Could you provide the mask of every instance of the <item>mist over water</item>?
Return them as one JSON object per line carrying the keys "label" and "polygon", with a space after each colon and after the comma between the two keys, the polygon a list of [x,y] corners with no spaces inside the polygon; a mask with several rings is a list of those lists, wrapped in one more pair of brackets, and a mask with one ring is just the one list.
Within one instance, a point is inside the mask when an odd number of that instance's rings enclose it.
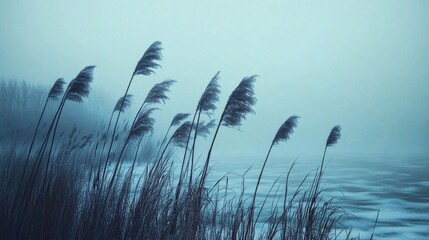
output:
{"label": "mist over water", "polygon": [[[247,179],[248,194],[252,193],[258,174],[271,142],[280,125],[291,115],[300,115],[299,124],[289,141],[274,148],[265,170],[259,198],[267,194],[272,183],[279,177],[283,182],[285,174],[294,160],[298,159],[290,181],[293,187],[309,172],[319,167],[328,134],[334,125],[340,124],[343,130],[340,142],[328,151],[324,185],[326,189],[326,198],[335,197],[337,204],[353,215],[346,219],[362,236],[369,237],[378,209],[380,214],[376,236],[388,239],[428,239],[429,179],[425,173],[429,170],[429,112],[427,108],[429,91],[429,1],[331,1],[327,2],[311,1],[302,2],[274,1],[188,1],[182,2],[160,1],[129,1],[125,2],[87,1],[60,2],[56,1],[6,1],[0,2],[0,77],[4,79],[17,79],[49,88],[57,78],[62,77],[69,83],[84,66],[96,64],[91,94],[86,104],[92,115],[70,113],[89,125],[106,123],[117,99],[122,96],[137,61],[147,47],[156,40],[162,41],[164,58],[160,63],[162,67],[149,77],[136,77],[130,92],[134,95],[135,103],[124,117],[134,116],[148,91],[154,84],[166,79],[177,80],[169,95],[170,100],[155,113],[156,123],[152,138],[155,142],[161,139],[176,112],[193,112],[206,85],[217,71],[221,71],[219,83],[222,91],[217,109],[211,119],[218,119],[230,93],[245,76],[258,75],[255,90],[258,101],[254,108],[255,114],[249,114],[239,130],[222,127],[215,144],[210,179],[215,181],[230,171],[240,175],[252,166]],[[211,140],[211,136],[206,140],[198,140],[196,155],[203,161]],[[231,176],[231,188],[241,188],[240,181]],[[81,106],[71,104],[70,109]]]}
{"label": "mist over water", "polygon": [[[407,165],[403,163],[404,158],[380,156],[357,156],[353,158],[343,157],[335,157],[328,164],[325,174],[325,179],[322,184],[324,189],[323,196],[325,200],[332,198],[348,214],[343,217],[344,226],[352,226],[354,235],[360,235],[361,239],[368,239],[371,235],[378,210],[380,210],[375,237],[381,239],[426,239],[429,235],[427,228],[429,221],[429,192],[428,188],[429,180],[426,173],[427,158],[414,159],[407,158]],[[283,196],[286,174],[295,159],[296,163],[290,176],[289,183],[289,192],[294,192],[305,176],[311,171],[312,177],[317,166],[316,159],[303,159],[273,158],[268,165],[264,176],[262,188],[258,196],[258,201],[263,202],[269,192],[266,209],[262,214],[259,224],[264,228],[269,220],[269,214],[272,204],[276,204],[279,196]],[[227,172],[230,189],[228,194],[235,195],[242,189],[242,180],[241,175],[249,169],[237,161],[226,161],[219,160],[215,164],[212,179],[214,183]],[[252,193],[257,179],[250,177],[258,175],[261,163],[260,159],[245,159],[248,163],[253,165],[246,175],[245,192],[249,197]],[[389,162],[389,165],[379,163],[380,157]],[[312,181],[310,179],[303,185],[307,185]]]}

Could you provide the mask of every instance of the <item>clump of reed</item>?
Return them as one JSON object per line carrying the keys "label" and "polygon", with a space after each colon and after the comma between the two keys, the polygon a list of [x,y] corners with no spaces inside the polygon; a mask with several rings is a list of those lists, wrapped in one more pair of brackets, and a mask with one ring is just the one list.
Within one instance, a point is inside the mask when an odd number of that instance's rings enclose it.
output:
{"label": "clump of reed", "polygon": [[[339,221],[345,213],[333,204],[333,199],[324,200],[320,189],[326,151],[337,143],[341,135],[341,127],[335,126],[328,136],[320,167],[312,179],[307,175],[291,195],[289,188],[289,175],[293,168],[293,162],[287,175],[283,193],[271,208],[269,220],[266,228],[257,228],[261,213],[265,211],[266,199],[258,204],[256,200],[261,180],[272,149],[281,142],[288,142],[297,125],[299,117],[294,115],[288,118],[280,127],[271,143],[258,178],[255,190],[250,200],[244,197],[244,180],[247,173],[243,173],[243,188],[235,197],[228,194],[228,176],[220,179],[213,185],[206,183],[210,170],[210,161],[215,141],[221,126],[239,128],[256,103],[254,87],[257,75],[244,77],[230,95],[218,121],[204,121],[204,117],[212,117],[217,108],[220,93],[220,72],[216,73],[203,92],[195,110],[192,120],[186,120],[192,115],[188,113],[176,113],[162,139],[151,155],[141,155],[140,148],[147,149],[155,147],[142,142],[151,135],[155,128],[155,119],[152,114],[169,99],[168,93],[175,80],[166,80],[154,85],[136,113],[131,125],[124,124],[120,127],[120,115],[133,103],[130,85],[137,75],[150,76],[158,68],[162,50],[161,43],[157,41],[150,45],[138,62],[125,91],[113,107],[107,127],[100,126],[90,134],[82,135],[76,128],[66,137],[56,137],[61,115],[67,101],[83,102],[90,93],[90,84],[93,80],[94,65],[86,67],[64,89],[65,83],[63,79],[58,79],[47,95],[31,140],[20,141],[20,131],[12,138],[0,138],[0,238],[5,239],[253,239],[257,238],[272,239],[339,239],[336,229],[343,229]],[[197,137],[209,138],[211,129],[215,129],[201,169],[197,171],[195,157]],[[47,104],[55,100],[60,102],[45,134],[38,134]],[[173,163],[176,155],[182,148],[184,153],[177,170]],[[349,240],[351,231],[347,229],[342,237]],[[35,139],[42,140],[42,146],[35,147]],[[302,186],[309,178],[311,183],[307,189]],[[142,158],[147,162],[139,166],[138,158]],[[175,172],[179,172],[177,180]]]}

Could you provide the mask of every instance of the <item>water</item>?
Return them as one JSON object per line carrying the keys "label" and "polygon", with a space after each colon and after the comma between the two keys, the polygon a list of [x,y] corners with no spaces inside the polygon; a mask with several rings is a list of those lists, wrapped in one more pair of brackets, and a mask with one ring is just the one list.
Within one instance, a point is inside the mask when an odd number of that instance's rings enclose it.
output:
{"label": "water", "polygon": [[[327,167],[322,184],[324,189],[323,197],[327,199],[334,196],[334,205],[344,208],[349,216],[343,219],[343,223],[353,228],[352,236],[359,236],[363,239],[368,239],[371,235],[378,210],[380,210],[378,222],[375,231],[375,237],[379,239],[429,239],[429,173],[429,158],[422,159],[394,158],[382,156],[346,158],[339,158],[334,156],[331,160],[327,160]],[[253,163],[253,166],[246,175],[245,186],[245,196],[250,196],[253,192],[262,163],[264,159],[251,159],[229,160],[217,159],[213,164],[210,179],[212,183],[228,173],[229,187],[239,193],[242,187],[242,180],[241,176]],[[280,186],[280,195],[285,184],[285,175],[294,159],[275,159],[269,159],[265,170],[258,195],[260,201],[266,196],[273,183],[277,179]],[[309,171],[316,170],[318,162],[314,160],[298,159],[289,179],[292,192]],[[269,197],[268,204],[261,220],[265,221],[264,217],[269,214],[271,200]]]}

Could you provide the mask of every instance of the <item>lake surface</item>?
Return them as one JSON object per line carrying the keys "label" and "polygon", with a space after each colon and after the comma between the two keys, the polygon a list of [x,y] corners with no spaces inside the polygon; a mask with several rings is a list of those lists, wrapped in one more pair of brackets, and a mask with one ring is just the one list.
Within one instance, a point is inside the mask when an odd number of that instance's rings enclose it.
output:
{"label": "lake surface", "polygon": [[[324,190],[323,194],[324,200],[334,196],[334,205],[343,208],[350,215],[343,219],[343,223],[353,228],[352,236],[359,236],[363,239],[368,239],[372,232],[378,210],[380,210],[379,218],[375,232],[375,239],[429,239],[429,158],[409,158],[378,156],[348,158],[335,156],[326,160],[327,166],[322,184]],[[241,176],[249,167],[254,165],[246,175],[245,186],[245,194],[251,196],[264,159],[249,159],[231,160],[216,159],[212,164],[212,171],[209,179],[211,183],[228,173],[230,193],[240,192],[242,187],[242,180]],[[285,175],[294,159],[283,159],[273,158],[268,161],[258,193],[259,200],[265,198],[274,181],[279,178],[278,182],[283,190],[285,183]],[[295,190],[300,181],[311,171],[316,169],[321,160],[298,159],[289,179],[290,192]],[[265,216],[269,215],[270,206],[268,205],[265,211]],[[262,218],[261,223],[267,220]],[[267,203],[272,203],[269,199]]]}

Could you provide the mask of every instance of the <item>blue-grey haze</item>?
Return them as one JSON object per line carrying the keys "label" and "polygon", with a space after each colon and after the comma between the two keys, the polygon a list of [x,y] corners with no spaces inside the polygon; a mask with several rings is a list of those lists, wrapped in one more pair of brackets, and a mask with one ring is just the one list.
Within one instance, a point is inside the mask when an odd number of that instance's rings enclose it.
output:
{"label": "blue-grey haze", "polygon": [[[259,154],[267,148],[278,127],[292,113],[301,116],[299,127],[288,145],[272,154],[319,154],[331,127],[340,123],[343,128],[343,139],[334,152],[338,154],[370,154],[379,153],[411,155],[427,155],[429,147],[429,112],[427,108],[429,93],[429,3],[425,1],[280,1],[63,1],[13,1],[3,0],[0,4],[0,75],[4,78],[16,78],[49,86],[60,76],[70,81],[85,65],[97,64],[93,91],[111,99],[112,106],[121,95],[137,61],[149,44],[156,40],[161,40],[165,49],[161,68],[153,77],[137,77],[131,91],[138,103],[153,84],[167,78],[177,79],[178,83],[172,88],[171,99],[158,117],[160,126],[164,126],[177,111],[192,112],[204,87],[216,72],[220,70],[222,91],[220,107],[224,105],[230,92],[244,76],[258,74],[256,89],[258,100],[255,116],[250,116],[239,132],[232,130],[222,130],[216,147],[223,153],[238,154]],[[219,118],[220,111],[213,115]]]}
{"label": "blue-grey haze", "polygon": [[319,150],[330,127],[338,123],[342,124],[345,138],[336,151],[347,153],[426,153],[429,145],[429,113],[425,104],[429,97],[429,3],[425,1],[364,1],[354,2],[332,1],[327,2],[251,1],[131,1],[127,2],[99,1],[31,1],[2,1],[0,11],[0,68],[2,77],[13,77],[47,85],[60,76],[70,80],[84,65],[98,64],[93,88],[110,96],[120,96],[137,60],[147,46],[154,40],[161,40],[165,46],[163,66],[156,76],[136,80],[134,93],[144,92],[155,82],[170,77],[178,80],[167,109],[180,109],[191,111],[204,87],[217,70],[221,70],[222,104],[231,90],[244,75],[260,74],[256,88],[259,101],[256,109],[257,115],[249,117],[242,134],[224,132],[218,142],[228,142],[222,148],[233,152],[237,148],[229,142],[238,142],[244,144],[236,151],[265,149],[277,128],[290,114],[299,114],[302,118],[290,147],[298,152],[306,152],[319,146]]}
{"label": "blue-grey haze", "polygon": [[[418,236],[429,220],[418,211],[427,211],[427,177],[423,177],[422,170],[428,169],[429,137],[429,1],[371,1],[288,1],[282,0],[260,1],[159,1],[114,1],[0,0],[0,77],[21,79],[48,87],[60,76],[69,82],[84,66],[97,65],[89,103],[106,112],[101,118],[108,120],[108,110],[113,109],[117,99],[122,96],[135,65],[147,47],[156,40],[162,41],[164,48],[162,66],[152,77],[136,76],[130,91],[136,104],[126,116],[132,116],[153,84],[169,78],[177,80],[169,95],[171,99],[156,115],[155,135],[162,135],[176,112],[193,112],[200,96],[210,79],[220,70],[221,96],[219,106],[212,118],[218,118],[229,94],[243,77],[257,74],[256,93],[258,100],[255,110],[256,115],[249,115],[240,130],[223,128],[219,134],[213,155],[214,176],[222,176],[230,165],[239,172],[246,169],[252,164],[258,169],[279,126],[291,115],[300,115],[299,124],[289,142],[279,144],[272,152],[272,160],[268,164],[265,181],[271,183],[279,175],[284,173],[294,158],[299,157],[311,169],[319,164],[326,138],[334,125],[341,124],[343,131],[339,144],[328,151],[328,177],[333,193],[328,189],[328,195],[341,196],[338,191],[343,191],[356,202],[340,202],[353,205],[358,216],[366,215],[366,220],[356,229],[365,231],[367,236],[377,208],[381,208],[379,236],[394,230],[400,222],[415,225],[416,235],[407,235],[409,228],[401,228],[402,234],[395,237]],[[359,205],[368,195],[372,205],[370,210],[359,212]],[[199,152],[205,153],[208,147],[201,145]],[[343,179],[343,168],[351,175]],[[413,206],[405,209],[404,202]],[[383,169],[387,162],[390,168]]]}

